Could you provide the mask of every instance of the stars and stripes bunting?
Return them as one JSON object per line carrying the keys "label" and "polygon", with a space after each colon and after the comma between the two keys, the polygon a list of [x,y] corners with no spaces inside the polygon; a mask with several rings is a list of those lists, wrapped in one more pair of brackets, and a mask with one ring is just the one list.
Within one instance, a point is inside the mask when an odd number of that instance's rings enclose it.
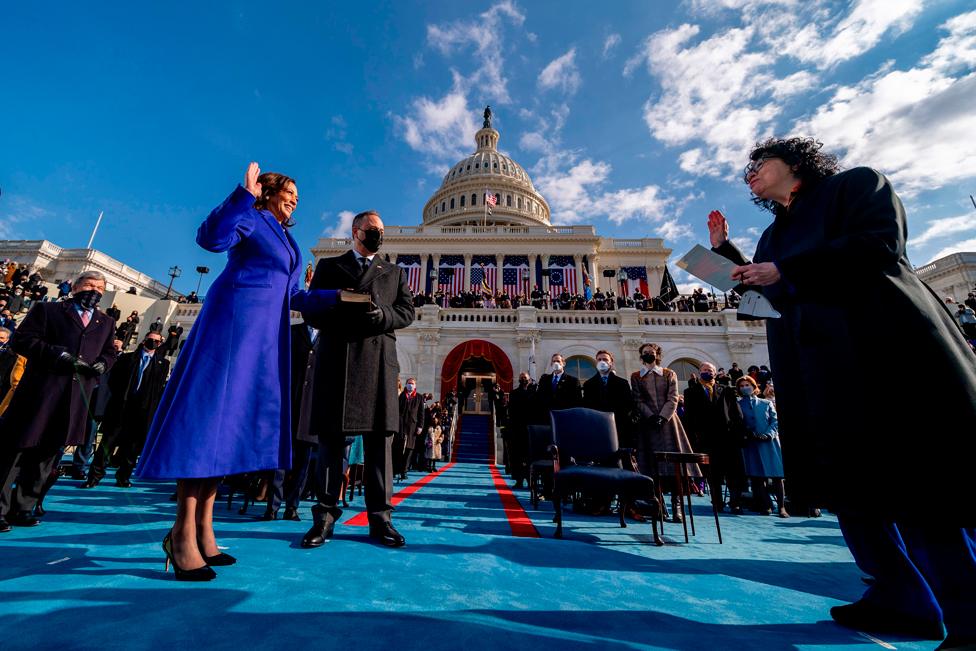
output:
{"label": "stars and stripes bunting", "polygon": [[397,265],[403,269],[407,277],[408,285],[411,291],[415,295],[421,293],[424,285],[423,270],[420,255],[399,255],[397,258]]}
{"label": "stars and stripes bunting", "polygon": [[648,283],[647,268],[642,266],[640,267],[621,267],[620,272],[626,273],[627,280],[620,283],[624,286],[624,294],[631,297],[638,288],[645,297],[650,297]]}
{"label": "stars and stripes bunting", "polygon": [[438,272],[438,288],[442,291],[451,296],[460,294],[463,289],[464,277],[464,258],[460,255],[443,255],[441,257]]}
{"label": "stars and stripes bunting", "polygon": [[549,263],[550,276],[549,285],[556,288],[558,293],[565,291],[573,295],[577,294],[580,288],[577,287],[576,270],[574,259],[570,256],[551,256]]}

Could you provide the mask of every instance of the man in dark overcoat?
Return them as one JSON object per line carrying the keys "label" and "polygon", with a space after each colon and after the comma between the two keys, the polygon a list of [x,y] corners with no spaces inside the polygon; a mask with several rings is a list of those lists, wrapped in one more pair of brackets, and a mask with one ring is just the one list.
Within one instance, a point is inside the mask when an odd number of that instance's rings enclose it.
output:
{"label": "man in dark overcoat", "polygon": [[551,356],[550,372],[542,375],[538,382],[535,394],[536,412],[536,422],[545,425],[550,425],[550,412],[555,409],[564,409],[582,406],[582,394],[579,379],[565,371],[565,360],[561,354],[556,353]]}
{"label": "man in dark overcoat", "polygon": [[131,486],[130,478],[144,445],[148,430],[160,401],[168,377],[170,364],[160,348],[163,342],[162,334],[154,331],[147,334],[141,346],[135,350],[121,355],[109,374],[108,381],[110,396],[103,421],[103,436],[95,452],[88,476],[82,487],[91,488],[98,485],[103,478],[114,448],[118,447],[119,467],[116,474],[116,485],[125,489]]}
{"label": "man in dark overcoat", "polygon": [[[112,366],[117,358],[113,343],[115,321],[95,307],[105,289],[105,278],[100,272],[90,271],[81,274],[72,286],[72,300],[59,303],[37,303],[25,318],[11,339],[10,345],[14,351],[28,359],[26,370],[0,425],[0,476],[4,502],[10,513],[0,513],[0,525],[6,524],[5,517],[15,526],[33,526],[40,523],[31,513],[64,446],[83,443],[89,416],[89,403],[97,377]],[[16,479],[17,488],[11,495],[11,487]]]}
{"label": "man in dark overcoat", "polygon": [[403,392],[399,395],[399,429],[393,440],[393,449],[395,466],[393,471],[402,479],[406,479],[413,453],[416,448],[418,437],[422,434],[424,425],[424,402],[423,395],[417,393],[415,378],[411,377],[407,379]]}
{"label": "man in dark overcoat", "polygon": [[534,394],[536,388],[527,372],[522,371],[519,376],[518,386],[510,392],[507,414],[508,418],[504,430],[506,461],[516,488],[521,488],[528,479],[528,464],[532,461],[529,457],[529,444],[528,425],[534,422]]}
{"label": "man in dark overcoat", "polygon": [[[949,636],[942,648],[976,646],[976,529],[976,502],[972,498],[972,479],[962,467],[976,452],[976,358],[941,299],[920,280],[906,254],[907,228],[905,210],[887,178],[871,168],[859,167],[836,173],[823,162],[810,163],[811,140],[792,139],[763,142],[750,155],[752,163],[746,177],[754,196],[774,213],[773,223],[763,232],[751,264],[729,239],[727,221],[717,210],[708,216],[713,249],[738,265],[731,274],[739,281],[759,288],[781,316],[766,321],[770,364],[776,379],[780,433],[787,486],[806,507],[825,505],[837,513],[843,536],[860,568],[876,579],[859,602],[830,609],[837,622],[859,630],[941,639],[944,624]],[[826,360],[869,362],[870,373],[848,397],[834,390],[837,378],[822,372]],[[926,378],[938,383],[938,402],[927,403]],[[880,326],[875,311],[880,304],[895,328]],[[888,378],[906,378],[899,390],[893,391]]]}
{"label": "man in dark overcoat", "polygon": [[631,421],[635,407],[630,382],[614,373],[614,360],[612,352],[601,350],[596,353],[597,373],[583,384],[583,407],[605,412],[613,413],[620,447],[636,448],[636,440]]}
{"label": "man in dark overcoat", "polygon": [[334,524],[341,512],[338,508],[343,476],[343,452],[349,436],[363,435],[365,499],[371,537],[390,547],[403,546],[404,540],[391,523],[392,479],[391,443],[393,434],[399,429],[399,409],[397,385],[399,371],[395,331],[412,324],[415,314],[406,275],[399,267],[376,255],[383,240],[383,222],[375,211],[357,214],[352,223],[353,249],[340,256],[319,260],[309,289],[349,289],[370,295],[371,303],[353,304],[340,300],[336,308],[326,315],[309,320],[310,324],[329,334],[318,339],[310,429],[319,437],[320,444],[316,478],[318,503],[313,507],[314,523],[301,542],[306,548],[319,546],[332,535]]}
{"label": "man in dark overcoat", "polygon": [[708,477],[712,502],[719,511],[724,510],[723,480],[729,491],[729,506],[734,515],[742,512],[740,500],[745,484],[745,477],[742,458],[742,440],[744,433],[744,425],[741,411],[734,388],[718,383],[715,366],[707,362],[700,365],[698,382],[692,383],[684,392],[684,410],[683,422],[689,435],[696,445],[695,451],[709,454]]}

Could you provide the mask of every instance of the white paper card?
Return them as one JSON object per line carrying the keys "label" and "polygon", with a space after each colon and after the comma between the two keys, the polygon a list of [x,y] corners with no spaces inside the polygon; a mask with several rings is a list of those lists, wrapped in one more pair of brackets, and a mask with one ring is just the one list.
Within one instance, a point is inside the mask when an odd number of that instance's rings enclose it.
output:
{"label": "white paper card", "polygon": [[729,291],[739,283],[731,278],[732,271],[737,265],[726,258],[700,245],[696,245],[677,262],[677,266],[710,285],[722,291]]}

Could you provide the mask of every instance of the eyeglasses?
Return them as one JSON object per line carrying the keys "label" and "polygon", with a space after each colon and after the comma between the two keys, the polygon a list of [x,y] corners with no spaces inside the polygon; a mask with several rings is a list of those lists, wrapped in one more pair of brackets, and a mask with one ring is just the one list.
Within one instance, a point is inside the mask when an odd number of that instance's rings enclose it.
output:
{"label": "eyeglasses", "polygon": [[745,167],[743,173],[743,178],[747,183],[749,178],[752,174],[758,173],[761,168],[762,168],[766,161],[773,158],[778,158],[775,156],[763,156],[758,159],[752,161],[747,165]]}

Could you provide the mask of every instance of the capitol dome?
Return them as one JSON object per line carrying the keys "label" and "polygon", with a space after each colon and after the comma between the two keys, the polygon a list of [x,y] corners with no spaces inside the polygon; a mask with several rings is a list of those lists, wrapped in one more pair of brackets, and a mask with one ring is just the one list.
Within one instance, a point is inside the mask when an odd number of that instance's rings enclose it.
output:
{"label": "capitol dome", "polygon": [[[486,108],[484,127],[475,134],[476,151],[452,166],[445,175],[441,185],[425,205],[423,219],[424,225],[524,225],[529,226],[550,225],[550,209],[548,203],[537,191],[522,166],[496,149],[500,133],[492,128],[490,108]],[[487,192],[495,196],[496,204],[490,207],[492,213],[486,217],[485,200]]]}

